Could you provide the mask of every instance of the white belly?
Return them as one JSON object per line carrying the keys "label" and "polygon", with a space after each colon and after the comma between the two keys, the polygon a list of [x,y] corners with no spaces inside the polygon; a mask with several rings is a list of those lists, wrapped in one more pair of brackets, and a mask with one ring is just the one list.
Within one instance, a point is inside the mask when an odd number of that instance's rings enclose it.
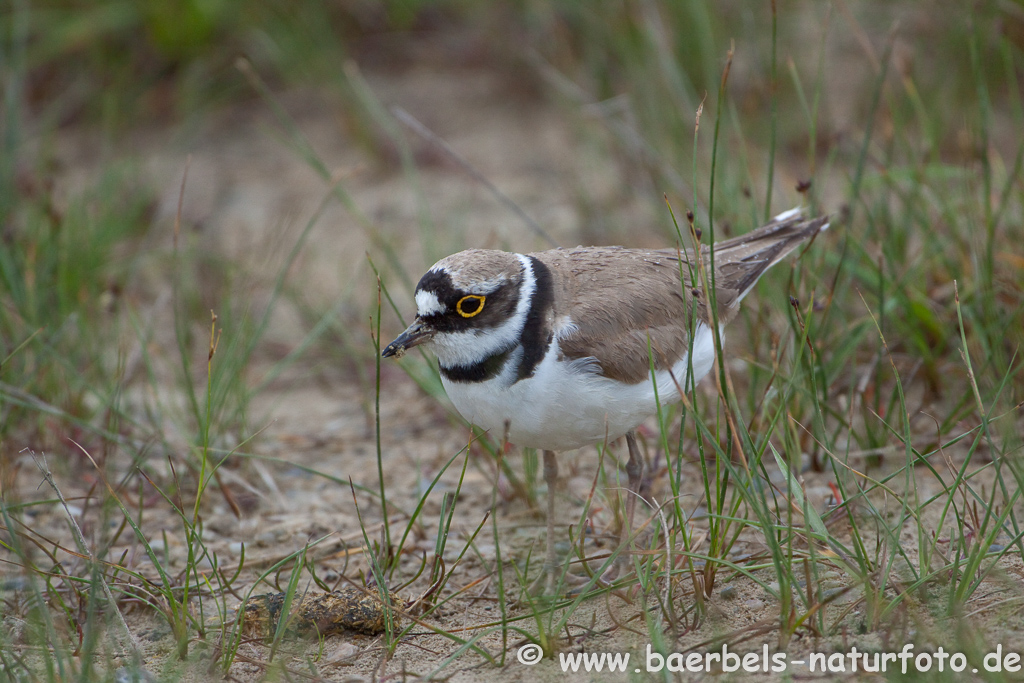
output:
{"label": "white belly", "polygon": [[[557,362],[557,339],[533,377],[512,383],[514,368],[510,368],[494,379],[484,382],[450,382],[441,375],[444,386],[451,401],[466,420],[488,431],[498,441],[503,437],[506,421],[510,422],[509,441],[517,445],[555,451],[570,450],[620,437],[657,411],[657,401],[668,405],[680,399],[672,374],[682,388],[690,366],[686,356],[676,364],[672,373],[659,371],[648,381],[630,385],[615,381],[586,370],[582,363]],[[711,369],[714,359],[714,343],[710,328],[700,323],[697,328],[693,346],[693,379],[698,382]]]}

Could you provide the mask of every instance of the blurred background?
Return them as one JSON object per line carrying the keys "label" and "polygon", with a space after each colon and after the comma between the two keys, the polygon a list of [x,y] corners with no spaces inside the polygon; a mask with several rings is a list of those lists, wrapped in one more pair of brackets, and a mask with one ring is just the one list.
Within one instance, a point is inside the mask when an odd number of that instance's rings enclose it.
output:
{"label": "blurred background", "polygon": [[[983,357],[982,384],[1021,388],[1011,361],[1021,337],[1022,71],[1024,5],[1018,0],[982,2],[661,2],[657,0],[371,1],[98,0],[91,2],[14,0],[0,9],[3,101],[0,162],[0,467],[8,468],[25,446],[44,451],[72,434],[103,450],[128,438],[193,445],[201,434],[229,445],[252,433],[249,404],[262,400],[260,416],[293,404],[266,390],[287,375],[297,384],[332,387],[320,399],[298,403],[293,416],[313,432],[330,417],[309,411],[349,385],[366,413],[374,354],[367,319],[379,320],[385,337],[401,329],[416,279],[435,259],[467,246],[529,250],[580,244],[673,245],[688,209],[702,228],[724,236],[751,229],[773,214],[801,203],[834,215],[831,241],[808,262],[819,276],[803,293],[843,313],[822,320],[823,344],[839,349],[834,381],[851,358],[884,372],[865,302],[898,353],[907,353],[926,398],[945,401],[944,415],[955,422],[964,409],[953,282],[959,278],[969,340]],[[757,313],[737,344],[756,343],[764,317]],[[207,365],[212,310],[220,362]],[[420,385],[438,387],[426,366],[408,369]],[[378,318],[376,270],[389,295]]]}

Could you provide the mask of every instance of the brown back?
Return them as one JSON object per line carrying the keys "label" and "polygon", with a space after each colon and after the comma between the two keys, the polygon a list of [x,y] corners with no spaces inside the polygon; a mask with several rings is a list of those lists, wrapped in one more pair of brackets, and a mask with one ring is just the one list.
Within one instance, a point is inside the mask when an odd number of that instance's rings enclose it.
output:
{"label": "brown back", "polygon": [[[695,321],[709,324],[708,306],[701,277],[692,277],[690,264],[685,255],[671,250],[625,249],[617,246],[551,250],[532,254],[552,269],[555,299],[551,313],[553,329],[560,329],[566,318],[575,326],[559,334],[559,346],[565,359],[595,358],[604,376],[629,383],[647,381],[651,355],[657,369],[671,368],[688,350],[690,332]],[[735,316],[740,301],[761,275],[805,240],[827,227],[827,216],[807,220],[793,213],[747,234],[717,243],[714,248],[715,284],[719,324],[725,324]],[[710,249],[702,247],[702,255],[710,282]]]}

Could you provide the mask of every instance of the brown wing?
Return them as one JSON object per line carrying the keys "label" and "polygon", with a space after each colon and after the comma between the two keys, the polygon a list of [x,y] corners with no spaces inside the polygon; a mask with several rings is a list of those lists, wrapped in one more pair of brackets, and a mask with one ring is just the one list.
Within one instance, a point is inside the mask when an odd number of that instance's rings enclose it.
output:
{"label": "brown wing", "polygon": [[688,330],[695,308],[689,282],[689,266],[682,262],[684,278],[680,279],[680,261],[676,254],[666,251],[624,249],[617,246],[580,249],[561,249],[532,254],[550,267],[554,280],[553,327],[557,330],[567,317],[574,327],[559,336],[559,346],[564,357],[570,360],[595,358],[603,376],[630,383],[646,381],[649,369],[649,347],[658,369],[670,368],[688,349]]}
{"label": "brown wing", "polygon": [[[626,249],[619,247],[597,247],[543,251],[533,255],[550,267],[554,278],[553,329],[557,330],[566,316],[576,328],[559,336],[561,353],[570,360],[595,358],[604,376],[632,384],[648,379],[650,350],[658,370],[672,367],[688,349],[693,317],[707,324],[709,318],[704,289],[698,276],[692,284],[689,263],[675,251]],[[777,216],[770,223],[746,234],[716,243],[714,251],[714,280],[719,324],[724,324],[735,316],[739,303],[766,270],[777,263],[802,242],[828,227],[827,216],[807,220],[798,209]],[[706,266],[710,266],[708,248],[704,247],[701,254]]]}

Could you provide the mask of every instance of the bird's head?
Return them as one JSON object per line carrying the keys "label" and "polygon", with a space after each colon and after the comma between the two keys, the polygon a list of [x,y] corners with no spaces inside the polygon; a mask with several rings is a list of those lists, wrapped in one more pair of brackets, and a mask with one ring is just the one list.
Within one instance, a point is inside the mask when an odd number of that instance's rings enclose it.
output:
{"label": "bird's head", "polygon": [[400,357],[410,348],[424,343],[436,353],[443,366],[464,366],[473,364],[497,351],[505,350],[516,344],[528,310],[534,287],[533,275],[526,258],[509,252],[487,250],[467,250],[444,258],[431,267],[418,283],[415,292],[417,312],[412,324],[383,350],[382,357]]}

